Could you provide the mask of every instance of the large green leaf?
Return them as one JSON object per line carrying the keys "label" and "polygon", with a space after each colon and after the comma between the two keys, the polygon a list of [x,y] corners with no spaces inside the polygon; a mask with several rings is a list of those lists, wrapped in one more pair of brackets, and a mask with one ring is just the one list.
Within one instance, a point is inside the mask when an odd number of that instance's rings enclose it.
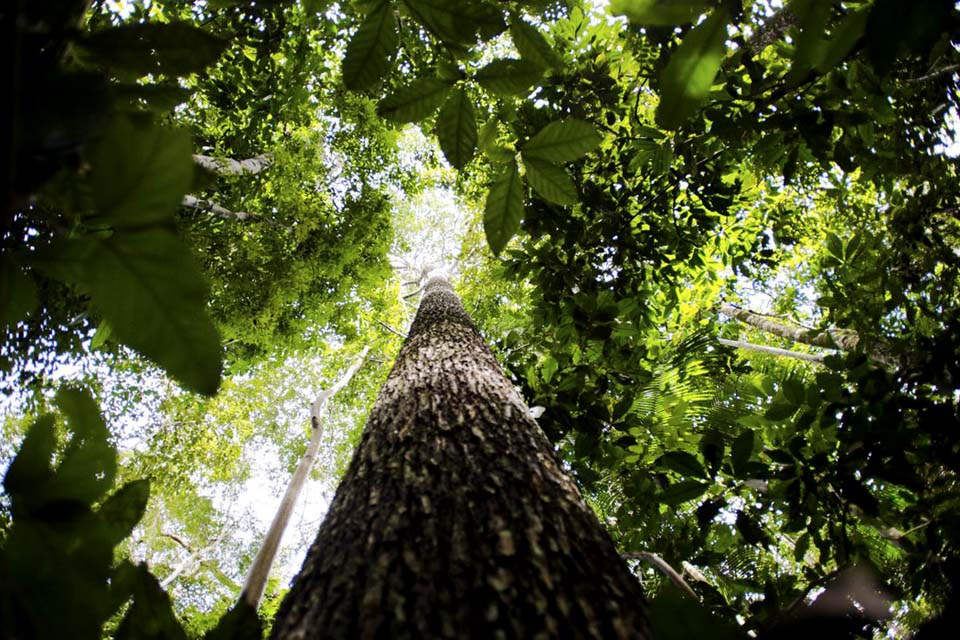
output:
{"label": "large green leaf", "polygon": [[56,400],[58,407],[66,418],[72,437],[57,467],[54,478],[42,495],[46,501],[73,500],[90,505],[102,498],[112,485],[116,472],[116,452],[109,440],[109,432],[96,403],[87,391],[70,387],[63,387],[57,393]]}
{"label": "large green leaf", "polygon": [[660,502],[670,505],[677,505],[682,503],[699,497],[709,489],[710,485],[709,483],[692,480],[684,480],[679,482],[672,484],[665,488],[657,497]]}
{"label": "large green leaf", "polygon": [[113,336],[155,362],[188,387],[203,394],[214,394],[219,386],[221,359],[218,333],[205,311],[206,283],[186,246],[171,230],[155,227],[141,230],[120,231],[108,236],[86,236],[58,241],[38,261],[38,266],[59,279],[76,284],[89,295],[93,306],[112,326]]}
{"label": "large green leaf", "polygon": [[181,22],[162,23],[158,22],[131,23],[95,32],[81,39],[80,45],[94,56],[97,62],[105,66],[141,75],[154,74],[183,75],[200,71],[218,59],[227,45],[227,41],[187,23]]}
{"label": "large green leaf", "polygon": [[562,205],[572,205],[578,201],[577,191],[572,181],[563,168],[540,158],[523,156],[523,161],[526,173],[526,180],[535,191],[545,199],[551,202]]}
{"label": "large green leaf", "polygon": [[710,3],[705,0],[610,0],[610,10],[615,15],[625,15],[632,23],[648,26],[670,26],[688,24],[707,11]]}
{"label": "large green leaf", "polygon": [[697,476],[706,478],[707,474],[697,457],[687,452],[681,451],[671,451],[658,458],[657,465],[661,466],[685,476]]}
{"label": "large green leaf", "polygon": [[383,1],[365,17],[349,42],[342,65],[342,72],[345,85],[350,89],[357,90],[371,87],[386,74],[390,67],[392,58],[396,52],[399,40],[396,17],[391,3]]}
{"label": "large green leaf", "polygon": [[51,465],[56,439],[53,415],[45,415],[38,418],[29,428],[17,454],[10,464],[4,477],[3,485],[6,492],[14,497],[13,505],[14,509],[18,508],[17,496],[45,483],[52,473]]}
{"label": "large green leaf", "polygon": [[472,12],[465,10],[463,4],[455,0],[403,0],[410,14],[422,25],[435,36],[448,44],[461,47],[472,44],[475,40],[477,31],[480,25]]}
{"label": "large green leaf", "polygon": [[500,253],[519,228],[523,213],[523,197],[522,182],[516,161],[512,158],[506,165],[494,181],[487,196],[484,217],[484,228],[488,243],[494,254]]}
{"label": "large green leaf", "polygon": [[117,227],[138,227],[169,222],[193,178],[190,138],[185,131],[154,126],[139,127],[124,119],[115,122],[92,151],[90,159],[91,166],[90,183],[95,210],[95,222]]}
{"label": "large green leaf", "polygon": [[510,23],[510,31],[513,42],[522,59],[544,68],[557,68],[563,63],[560,58],[538,29],[516,16]]}
{"label": "large green leaf", "polygon": [[477,147],[478,135],[474,105],[464,89],[456,88],[450,94],[440,111],[437,120],[437,136],[442,150],[448,162],[456,168],[461,169],[466,166],[473,157]]}
{"label": "large green leaf", "polygon": [[452,87],[449,83],[437,78],[428,77],[418,79],[383,99],[378,106],[378,111],[381,116],[389,120],[400,123],[417,122],[433,114],[442,103]]}
{"label": "large green leaf", "polygon": [[123,563],[117,573],[116,580],[129,588],[133,593],[133,601],[116,630],[114,637],[118,640],[187,640],[187,636],[175,615],[169,596],[163,589],[155,577],[150,573],[145,564],[135,566],[129,563]]}
{"label": "large green leaf", "polygon": [[535,84],[542,78],[543,70],[539,65],[523,60],[505,58],[493,61],[478,71],[475,77],[479,84],[492,93],[503,96],[519,96],[526,95]]}
{"label": "large green leaf", "polygon": [[667,584],[659,589],[657,596],[649,605],[649,618],[654,637],[660,640],[685,640],[691,638],[709,638],[713,640],[746,640],[749,636],[733,621],[721,619],[712,614],[704,605],[688,597],[671,584]]}
{"label": "large green leaf", "polygon": [[675,129],[694,114],[708,95],[726,52],[726,45],[728,14],[725,9],[716,9],[707,19],[687,33],[682,42],[673,53],[661,77],[660,88],[660,101],[656,113],[657,124],[662,128]]}
{"label": "large green leaf", "polygon": [[735,440],[731,448],[731,462],[735,476],[739,478],[743,478],[747,472],[747,465],[753,453],[755,441],[755,435],[753,430],[749,429],[745,429]]}
{"label": "large green leaf", "polygon": [[534,136],[521,148],[524,156],[531,158],[536,158],[556,163],[572,161],[578,159],[599,145],[602,139],[594,126],[584,121],[574,118],[570,118],[549,123]]}
{"label": "large green leaf", "polygon": [[149,496],[149,481],[145,479],[130,481],[106,499],[97,511],[104,524],[112,545],[116,545],[129,535],[144,514]]}

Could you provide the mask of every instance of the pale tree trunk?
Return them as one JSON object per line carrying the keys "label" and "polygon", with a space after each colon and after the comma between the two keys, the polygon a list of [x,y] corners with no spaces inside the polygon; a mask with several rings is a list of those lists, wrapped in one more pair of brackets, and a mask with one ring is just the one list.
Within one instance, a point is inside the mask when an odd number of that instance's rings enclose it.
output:
{"label": "pale tree trunk", "polygon": [[[778,322],[765,315],[759,314],[727,304],[722,304],[720,310],[723,315],[738,320],[763,331],[791,341],[809,345],[851,352],[857,350],[861,337],[854,331],[839,329],[827,329],[819,332]],[[870,359],[887,366],[896,368],[901,365],[899,360],[885,345],[875,345],[865,353]]]}
{"label": "pale tree trunk", "polygon": [[248,159],[238,160],[227,158],[222,158],[193,154],[193,160],[196,165],[209,172],[222,176],[256,175],[271,166],[273,159],[272,154],[266,153]]}
{"label": "pale tree trunk", "polygon": [[248,573],[240,598],[256,610],[259,606],[272,565],[290,517],[318,453],[323,433],[322,424],[322,411],[327,401],[348,384],[362,364],[370,348],[365,346],[354,362],[335,384],[318,394],[311,407],[311,418],[312,434],[306,450],[297,466],[269,529]]}
{"label": "pale tree trunk", "polygon": [[470,320],[445,277],[432,277],[400,354],[372,410],[356,452],[304,564],[274,619],[272,638],[532,638],[536,637],[649,638],[642,589],[556,456],[553,449]]}

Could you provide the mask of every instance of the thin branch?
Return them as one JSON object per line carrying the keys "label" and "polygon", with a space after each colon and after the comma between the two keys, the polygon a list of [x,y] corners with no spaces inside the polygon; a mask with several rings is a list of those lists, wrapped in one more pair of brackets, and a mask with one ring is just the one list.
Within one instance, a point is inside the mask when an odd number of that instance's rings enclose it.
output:
{"label": "thin branch", "polygon": [[169,538],[177,543],[189,552],[193,553],[193,548],[185,542],[183,538],[173,533],[161,532],[161,536]]}
{"label": "thin branch", "polygon": [[907,80],[908,83],[920,83],[935,79],[947,75],[951,75],[959,71],[960,71],[960,64],[954,64],[931,72],[921,77],[913,78]]}
{"label": "thin branch", "polygon": [[394,334],[398,336],[403,339],[407,337],[392,327],[383,322],[378,320],[377,323]]}
{"label": "thin branch", "polygon": [[323,432],[322,427],[322,410],[327,400],[348,384],[363,363],[369,351],[369,346],[365,346],[345,373],[331,387],[320,392],[311,405],[311,416],[312,434],[308,445],[290,481],[269,529],[248,573],[240,598],[256,610],[263,596],[268,577],[281,541],[294,507],[318,453]]}
{"label": "thin branch", "polygon": [[825,356],[821,355],[788,350],[766,345],[759,345],[751,343],[733,340],[718,338],[718,342],[723,345],[729,347],[750,350],[777,356],[788,357],[818,363],[823,363]]}
{"label": "thin branch", "polygon": [[211,213],[225,220],[236,220],[240,221],[253,220],[261,220],[260,216],[246,212],[235,212],[227,209],[209,200],[204,200],[192,195],[185,195],[182,200],[181,205],[187,208],[190,208]]}
{"label": "thin branch", "polygon": [[671,582],[689,596],[698,601],[701,599],[679,573],[657,554],[649,552],[635,552],[631,553],[620,554],[623,559],[635,559],[647,562],[659,570],[671,580]]}

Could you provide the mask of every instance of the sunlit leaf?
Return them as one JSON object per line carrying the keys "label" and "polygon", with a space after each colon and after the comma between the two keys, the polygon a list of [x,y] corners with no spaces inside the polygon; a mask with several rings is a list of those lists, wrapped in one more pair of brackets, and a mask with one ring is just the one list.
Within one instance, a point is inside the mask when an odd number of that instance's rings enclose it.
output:
{"label": "sunlit leaf", "polygon": [[727,11],[721,8],[714,11],[709,17],[686,34],[682,42],[673,53],[661,77],[660,88],[660,101],[656,113],[657,125],[667,129],[675,129],[694,114],[708,95],[725,55],[728,17]]}
{"label": "sunlit leaf", "polygon": [[555,163],[559,163],[577,160],[599,145],[602,139],[594,126],[584,121],[572,118],[556,121],[548,124],[523,145],[522,152],[526,157],[540,159]]}

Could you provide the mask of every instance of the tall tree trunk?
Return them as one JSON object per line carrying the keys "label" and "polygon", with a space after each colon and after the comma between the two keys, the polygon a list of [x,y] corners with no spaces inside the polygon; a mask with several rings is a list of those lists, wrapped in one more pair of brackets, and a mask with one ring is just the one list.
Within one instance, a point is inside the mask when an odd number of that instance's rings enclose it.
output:
{"label": "tall tree trunk", "polygon": [[649,638],[641,588],[557,458],[553,448],[498,365],[444,277],[432,277],[427,285],[421,305],[399,357],[373,408],[357,450],[303,566],[275,619],[272,638],[343,638],[534,637]]}

